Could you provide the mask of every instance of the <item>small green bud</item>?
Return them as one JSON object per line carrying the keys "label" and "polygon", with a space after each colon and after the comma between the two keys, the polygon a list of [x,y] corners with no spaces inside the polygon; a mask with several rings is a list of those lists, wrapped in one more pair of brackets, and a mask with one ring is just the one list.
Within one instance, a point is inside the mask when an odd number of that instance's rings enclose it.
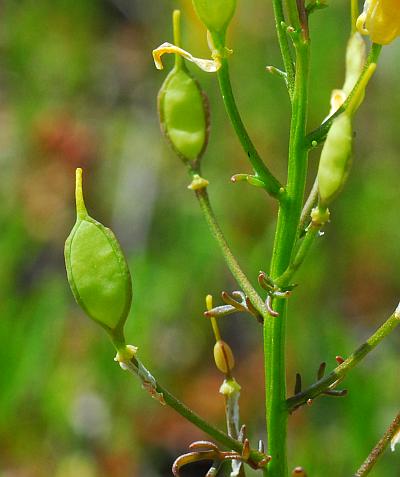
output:
{"label": "small green bud", "polygon": [[114,361],[118,362],[120,365],[122,369],[126,370],[127,368],[127,364],[136,354],[138,350],[139,349],[135,346],[131,345],[126,345],[124,346],[119,348],[119,349],[114,359]]}
{"label": "small green bud", "polygon": [[318,186],[321,206],[325,206],[329,204],[341,190],[347,178],[351,161],[352,145],[352,128],[351,119],[348,114],[343,113],[334,120],[326,139],[321,155],[318,172]]}
{"label": "small green bud", "polygon": [[206,179],[197,174],[194,174],[192,182],[188,185],[188,189],[195,191],[198,190],[206,188],[209,184],[209,181]]}
{"label": "small green bud", "polygon": [[225,379],[220,387],[219,392],[223,395],[227,397],[237,394],[241,391],[241,386],[238,384],[234,378],[228,378],[230,379]]}
{"label": "small green bud", "polygon": [[227,343],[222,340],[218,340],[214,346],[214,357],[215,363],[218,369],[222,372],[226,374],[230,372],[233,368],[235,363],[233,353],[230,347]]}
{"label": "small green bud", "polygon": [[211,33],[224,34],[234,14],[236,6],[236,0],[193,0],[194,7],[197,14],[206,27]]}
{"label": "small green bud", "polygon": [[98,323],[109,332],[116,343],[120,344],[124,343],[123,334],[123,327],[131,307],[132,291],[131,276],[122,250],[113,232],[89,216],[84,203],[82,189],[82,169],[76,169],[76,196],[77,220],[65,244],[65,261],[68,279],[71,289],[76,300],[88,316]]}
{"label": "small green bud", "polygon": [[313,208],[310,215],[311,216],[312,224],[317,226],[321,226],[329,222],[330,216],[330,214],[329,209],[321,207],[322,206],[318,206],[314,208]]}

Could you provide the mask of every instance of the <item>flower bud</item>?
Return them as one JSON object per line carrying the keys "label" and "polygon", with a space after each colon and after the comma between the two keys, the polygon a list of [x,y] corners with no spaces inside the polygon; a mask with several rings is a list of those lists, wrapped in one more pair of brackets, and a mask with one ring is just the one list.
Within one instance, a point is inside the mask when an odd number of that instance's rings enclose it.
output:
{"label": "flower bud", "polygon": [[82,169],[76,169],[76,196],[77,220],[65,244],[65,261],[68,279],[71,289],[76,300],[88,316],[98,323],[110,333],[116,343],[123,344],[123,327],[131,307],[132,291],[131,276],[122,250],[112,231],[95,220],[88,215],[83,199],[82,188]]}
{"label": "flower bud", "polygon": [[351,161],[352,145],[352,129],[351,118],[348,114],[344,113],[335,119],[328,133],[321,155],[318,171],[318,183],[320,202],[321,206],[327,206],[341,190],[347,178]]}
{"label": "flower bud", "polygon": [[365,0],[363,13],[359,17],[357,21],[357,28],[362,34],[371,36],[372,42],[383,45],[391,43],[396,37],[400,35],[400,8],[398,0]]}
{"label": "flower bud", "polygon": [[206,27],[211,33],[224,34],[233,16],[236,6],[236,0],[193,0],[194,7],[197,14]]}
{"label": "flower bud", "polygon": [[235,363],[234,362],[234,358],[233,353],[230,347],[227,343],[222,340],[218,340],[214,346],[214,357],[215,363],[218,369],[222,372],[226,374],[230,372],[233,368]]}
{"label": "flower bud", "polygon": [[313,225],[318,226],[320,227],[328,222],[330,218],[330,214],[329,209],[321,207],[322,206],[317,206],[312,209],[310,214],[312,222]]}

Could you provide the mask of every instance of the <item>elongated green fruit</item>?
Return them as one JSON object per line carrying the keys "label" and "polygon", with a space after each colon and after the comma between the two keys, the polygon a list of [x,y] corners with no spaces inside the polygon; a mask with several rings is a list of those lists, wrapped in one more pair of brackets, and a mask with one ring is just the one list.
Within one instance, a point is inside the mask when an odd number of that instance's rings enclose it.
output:
{"label": "elongated green fruit", "polygon": [[192,76],[186,67],[185,63],[178,50],[185,51],[180,49],[180,10],[174,10],[172,18],[173,23],[174,39],[176,44],[173,48],[175,52],[175,66],[168,75],[160,89],[158,96],[158,107],[161,129],[174,150],[183,161],[194,166],[206,149],[209,133],[209,109],[207,97],[201,89],[198,83]]}
{"label": "elongated green fruit", "polygon": [[224,34],[228,25],[232,18],[236,7],[236,0],[193,0],[193,4],[197,14],[208,30],[212,33]]}
{"label": "elongated green fruit", "polygon": [[160,122],[163,131],[166,137],[175,151],[185,162],[198,160],[202,155],[205,150],[208,141],[209,129],[208,100],[200,88],[198,83],[191,75],[182,62],[177,64],[169,74],[165,80],[160,90],[158,97],[158,106]]}
{"label": "elongated green fruit", "polygon": [[65,244],[65,261],[68,279],[71,289],[76,300],[88,316],[105,328],[117,342],[123,343],[123,327],[131,306],[132,296],[131,276],[122,250],[113,232],[89,216],[84,203],[82,189],[82,169],[76,169],[76,200],[77,220]]}
{"label": "elongated green fruit", "polygon": [[347,45],[346,54],[346,71],[345,82],[342,88],[346,95],[346,96],[352,91],[360,76],[364,67],[366,58],[366,44],[361,35],[356,31],[350,38]]}
{"label": "elongated green fruit", "polygon": [[347,113],[343,113],[335,119],[327,136],[321,155],[318,172],[318,184],[320,201],[321,205],[325,206],[329,204],[341,190],[347,178],[351,162],[352,146],[352,129],[351,118]]}

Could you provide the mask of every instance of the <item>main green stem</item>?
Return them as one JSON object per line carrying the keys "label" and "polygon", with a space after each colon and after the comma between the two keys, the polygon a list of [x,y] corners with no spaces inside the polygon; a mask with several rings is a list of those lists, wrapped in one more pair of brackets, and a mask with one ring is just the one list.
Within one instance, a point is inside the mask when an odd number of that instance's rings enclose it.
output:
{"label": "main green stem", "polygon": [[[302,39],[297,42],[296,51],[297,56],[294,88],[293,95],[289,150],[288,176],[285,199],[281,201],[278,217],[270,274],[273,279],[279,277],[286,270],[290,263],[298,236],[300,219],[305,188],[308,156],[305,140],[306,131],[308,95],[309,57],[309,44]],[[265,321],[264,332],[264,346],[266,385],[266,406],[268,441],[268,451],[272,458],[268,468],[269,477],[287,477],[287,452],[286,447],[287,425],[285,351],[285,335],[287,308],[287,300],[276,298],[273,304],[275,310],[279,313],[279,317],[270,317]]]}

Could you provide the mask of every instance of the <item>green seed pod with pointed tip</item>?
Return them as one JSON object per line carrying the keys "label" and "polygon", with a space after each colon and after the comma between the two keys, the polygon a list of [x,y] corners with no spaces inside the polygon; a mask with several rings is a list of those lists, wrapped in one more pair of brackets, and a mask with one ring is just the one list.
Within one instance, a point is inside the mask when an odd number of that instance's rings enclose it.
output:
{"label": "green seed pod with pointed tip", "polygon": [[342,188],[348,176],[351,161],[352,147],[352,129],[351,118],[348,114],[344,113],[335,119],[329,131],[322,151],[318,171],[318,184],[320,201],[321,205],[326,206],[332,201]]}
{"label": "green seed pod with pointed tip", "polygon": [[194,7],[197,14],[208,30],[212,33],[224,34],[234,14],[236,6],[236,0],[193,0]]}
{"label": "green seed pod with pointed tip", "polygon": [[163,132],[174,150],[182,159],[185,162],[198,160],[204,152],[208,141],[209,129],[209,125],[208,102],[198,83],[191,75],[182,62],[177,62],[174,68],[169,74],[165,80],[160,90],[158,97],[158,108],[161,127]]}
{"label": "green seed pod with pointed tip", "polygon": [[[182,57],[176,52],[174,67],[165,80],[158,94],[158,109],[161,129],[174,150],[185,163],[194,163],[200,159],[206,148],[209,134],[209,110],[207,98],[196,81],[189,72]],[[180,10],[175,10],[172,17],[173,21],[174,39],[176,46],[180,48]]]}
{"label": "green seed pod with pointed tip", "polygon": [[76,300],[88,316],[105,328],[116,342],[123,343],[123,327],[131,307],[132,295],[132,289],[131,278],[127,263],[121,248],[113,232],[88,215],[83,199],[82,188],[82,169],[76,169],[76,198],[77,220],[65,244],[65,261],[68,279],[71,289]]}

